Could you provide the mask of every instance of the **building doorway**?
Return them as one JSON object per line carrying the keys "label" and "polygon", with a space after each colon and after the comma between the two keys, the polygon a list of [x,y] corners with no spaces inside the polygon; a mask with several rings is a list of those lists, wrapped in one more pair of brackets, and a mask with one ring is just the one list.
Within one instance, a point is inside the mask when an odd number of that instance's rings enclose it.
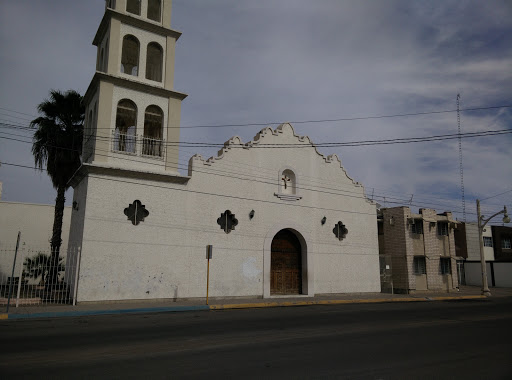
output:
{"label": "building doorway", "polygon": [[297,236],[290,229],[283,229],[276,234],[273,239],[271,245],[271,262],[270,295],[283,295],[292,294],[290,295],[302,294],[302,246]]}

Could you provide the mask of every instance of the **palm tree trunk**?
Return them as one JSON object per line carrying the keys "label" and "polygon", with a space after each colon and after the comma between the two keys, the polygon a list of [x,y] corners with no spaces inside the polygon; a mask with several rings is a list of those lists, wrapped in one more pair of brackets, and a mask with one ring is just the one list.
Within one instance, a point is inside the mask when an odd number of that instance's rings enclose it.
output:
{"label": "palm tree trunk", "polygon": [[48,271],[47,284],[46,289],[53,290],[57,287],[58,277],[58,266],[60,253],[60,249],[62,241],[61,237],[62,231],[63,218],[65,203],[65,186],[59,186],[57,189],[57,196],[55,205],[53,230],[51,242],[51,250],[50,267]]}

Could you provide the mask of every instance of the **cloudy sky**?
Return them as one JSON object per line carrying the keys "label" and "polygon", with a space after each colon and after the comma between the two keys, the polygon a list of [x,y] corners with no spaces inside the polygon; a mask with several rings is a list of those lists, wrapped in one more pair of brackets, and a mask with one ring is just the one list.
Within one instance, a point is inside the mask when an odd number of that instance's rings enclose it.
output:
{"label": "cloudy sky", "polygon": [[[457,93],[461,96],[460,109],[512,105],[512,2],[508,0],[469,1],[315,0],[173,0],[172,26],[183,33],[176,50],[175,90],[189,94],[182,107],[182,126],[265,123],[274,127],[286,121],[364,118],[360,120],[294,124],[297,134],[310,136],[316,143],[374,140],[441,135],[457,133],[457,114],[453,112],[401,117],[364,119],[365,117],[455,110]],[[74,89],[84,94],[94,73],[96,49],[91,43],[104,11],[104,0],[0,0],[0,163],[0,180],[3,184],[2,200],[53,204],[56,193],[45,173],[8,164],[34,166],[29,143],[12,140],[31,140],[26,132],[6,128],[7,124],[26,125],[37,115],[36,106],[46,98],[50,89]],[[363,184],[379,203],[388,207],[410,203],[416,213],[418,206],[453,211],[462,219],[458,140],[419,143],[319,149],[324,154],[338,153],[350,177]],[[512,210],[512,134],[462,140],[467,221],[475,220],[475,199],[491,198],[483,201],[484,212],[493,213],[505,204]],[[462,133],[512,129],[512,107],[461,112]],[[182,141],[222,143],[235,134],[249,141],[263,126],[245,126],[224,128],[189,128],[181,131]],[[210,157],[215,151],[189,148],[181,149],[180,160],[184,165],[195,152]]]}

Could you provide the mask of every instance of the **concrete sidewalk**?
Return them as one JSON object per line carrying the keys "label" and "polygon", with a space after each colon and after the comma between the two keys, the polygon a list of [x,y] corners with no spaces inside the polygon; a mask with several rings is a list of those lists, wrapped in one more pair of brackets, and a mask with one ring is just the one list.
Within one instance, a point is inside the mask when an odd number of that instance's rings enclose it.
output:
{"label": "concrete sidewalk", "polygon": [[[256,308],[319,305],[348,304],[359,303],[410,302],[440,301],[480,299],[486,299],[481,294],[481,287],[463,286],[460,291],[451,293],[429,292],[410,294],[366,293],[351,293],[310,296],[297,296],[293,297],[279,296],[267,299],[257,298],[210,298],[207,306],[204,298],[199,298],[180,300],[142,300],[115,302],[80,303],[76,306],[70,305],[47,305],[21,306],[17,308],[11,304],[8,314],[0,312],[0,319],[6,320],[33,318],[71,317],[97,315],[132,313],[145,313],[197,311]],[[512,297],[512,288],[491,288],[492,297]],[[2,311],[6,310],[4,305]]]}

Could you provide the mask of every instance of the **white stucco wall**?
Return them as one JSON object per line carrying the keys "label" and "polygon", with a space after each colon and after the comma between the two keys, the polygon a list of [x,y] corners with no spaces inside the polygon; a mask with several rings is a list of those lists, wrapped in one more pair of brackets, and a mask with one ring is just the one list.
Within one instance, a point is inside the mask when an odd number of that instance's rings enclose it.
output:
{"label": "white stucco wall", "polygon": [[[265,128],[252,144],[298,143],[309,147],[293,149],[277,149],[226,147],[220,156],[205,162],[199,155],[191,159],[191,179],[182,184],[172,182],[171,175],[161,180],[93,173],[87,177],[86,206],[82,220],[83,228],[82,242],[82,256],[78,295],[78,301],[131,299],[204,297],[206,293],[206,270],[205,247],[210,244],[214,245],[213,258],[210,263],[210,297],[265,296],[265,284],[269,285],[268,260],[265,264],[265,241],[279,229],[292,228],[304,237],[307,246],[308,270],[314,270],[307,279],[307,293],[380,292],[376,213],[375,206],[364,197],[363,187],[353,182],[346,174],[337,157],[326,157],[319,154],[308,139],[295,136],[291,125],[285,124],[276,131]],[[300,188],[296,191],[301,200],[289,201],[274,196],[279,192],[279,170],[284,167],[294,168]],[[141,200],[150,215],[136,227],[122,213],[134,200]],[[235,230],[227,235],[216,222],[225,210],[230,210],[239,220]],[[339,220],[348,228],[347,237],[340,242],[331,231]],[[320,186],[330,188],[323,192],[306,190]],[[229,143],[238,146],[241,140],[234,138]],[[256,211],[253,219],[248,218],[251,210]],[[327,222],[322,226],[321,221],[325,215]]]}
{"label": "white stucco wall", "polygon": [[[467,249],[468,255],[467,260],[473,261],[474,260],[480,260],[480,249],[479,244],[478,225],[475,223],[466,223],[466,235]],[[494,251],[493,247],[484,247],[484,253],[485,261],[494,261]],[[486,226],[483,232],[483,236],[492,238],[492,231],[490,226]]]}
{"label": "white stucco wall", "polygon": [[[15,270],[15,276],[19,275],[19,268],[25,257],[36,255],[39,251],[49,253],[54,219],[54,205],[48,205],[0,201],[0,280],[11,275],[12,268],[17,239],[18,231],[21,232],[17,263]],[[62,230],[62,237],[61,256],[66,256],[70,227],[71,211],[71,207],[65,207]]]}

